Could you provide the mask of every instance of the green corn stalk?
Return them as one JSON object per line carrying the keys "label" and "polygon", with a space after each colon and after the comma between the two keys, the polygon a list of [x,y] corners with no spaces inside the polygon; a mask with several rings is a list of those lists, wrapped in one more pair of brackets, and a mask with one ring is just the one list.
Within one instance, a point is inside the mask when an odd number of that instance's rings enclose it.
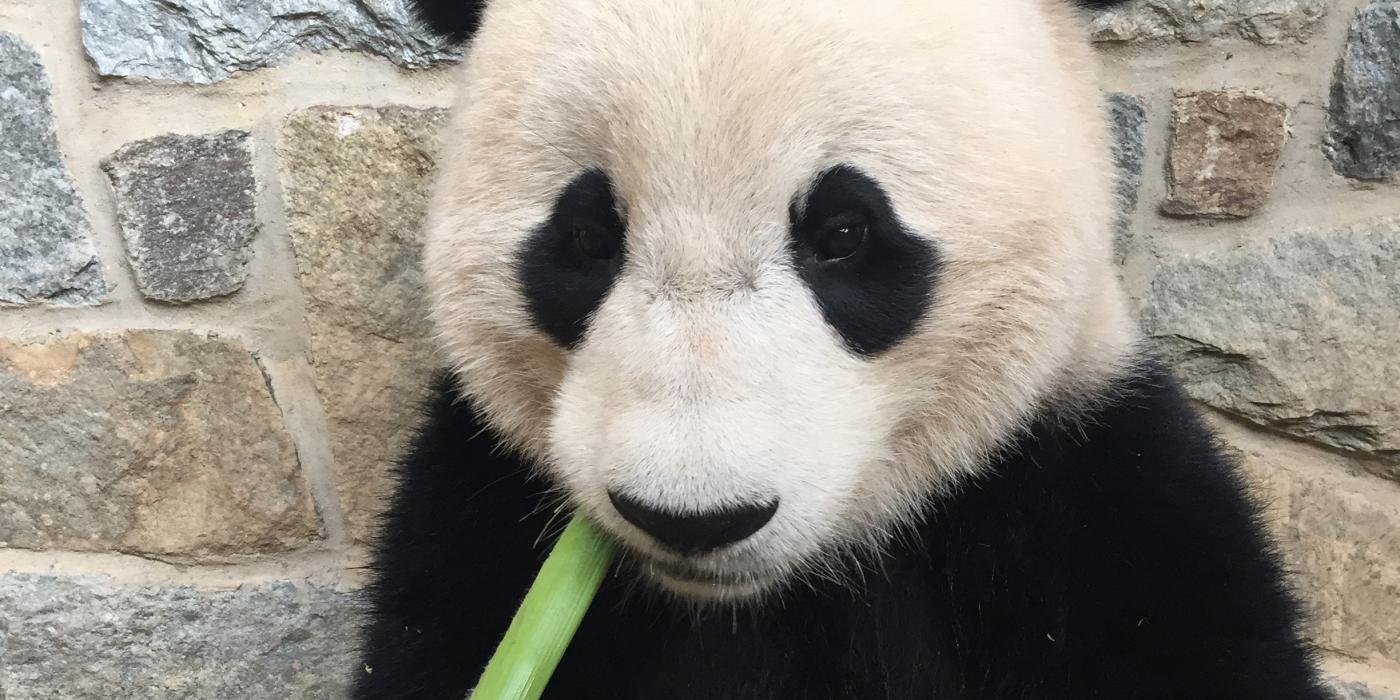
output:
{"label": "green corn stalk", "polygon": [[613,544],[583,517],[575,514],[553,547],[486,668],[471,696],[471,700],[538,700],[598,590],[614,556]]}

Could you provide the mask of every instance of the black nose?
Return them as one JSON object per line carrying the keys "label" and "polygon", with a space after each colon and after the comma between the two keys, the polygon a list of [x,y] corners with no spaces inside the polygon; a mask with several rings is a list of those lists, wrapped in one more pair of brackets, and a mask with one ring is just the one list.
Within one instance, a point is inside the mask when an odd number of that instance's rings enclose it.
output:
{"label": "black nose", "polygon": [[662,511],[624,494],[609,491],[609,496],[616,509],[624,518],[668,547],[686,553],[704,552],[743,540],[761,529],[774,515],[779,504],[776,499],[767,503],[746,505],[699,513],[684,514]]}

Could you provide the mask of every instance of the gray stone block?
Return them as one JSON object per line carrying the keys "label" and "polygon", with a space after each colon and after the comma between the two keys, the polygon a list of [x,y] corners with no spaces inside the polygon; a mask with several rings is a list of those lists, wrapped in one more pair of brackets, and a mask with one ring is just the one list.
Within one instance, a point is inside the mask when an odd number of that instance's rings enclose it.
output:
{"label": "gray stone block", "polygon": [[1336,678],[1332,678],[1327,680],[1327,687],[1338,700],[1400,700],[1398,696],[1389,693],[1374,691],[1364,683],[1355,681],[1346,681]]}
{"label": "gray stone block", "polygon": [[1311,37],[1327,8],[1327,0],[1137,0],[1120,7],[1099,13],[1091,21],[1091,35],[1095,41],[1175,40],[1197,42],[1215,39],[1242,39],[1265,45],[1306,41]]}
{"label": "gray stone block", "polygon": [[1354,16],[1347,44],[1336,70],[1330,96],[1327,134],[1323,149],[1337,173],[1347,177],[1366,180],[1386,179],[1400,173],[1400,0],[1374,0]]}
{"label": "gray stone block", "polygon": [[37,54],[27,43],[12,34],[0,32],[0,167],[5,171],[0,179],[0,305],[21,305],[37,302],[77,305],[98,304],[106,297],[107,288],[91,237],[91,227],[81,198],[66,167],[58,145],[52,109],[50,82]]}
{"label": "gray stone block", "polygon": [[[1145,327],[1194,398],[1254,422],[1343,450],[1365,452],[1384,457],[1400,454],[1400,352],[1400,220],[1390,217],[1338,231],[1293,234],[1247,244],[1228,252],[1163,260],[1157,267],[1143,314]],[[1400,467],[1388,462],[1390,476],[1400,477]]]}
{"label": "gray stone block", "polygon": [[191,83],[214,83],[239,72],[282,63],[296,52],[342,49],[382,56],[402,67],[419,68],[460,57],[458,53],[415,24],[400,0],[81,0],[80,13],[84,46],[100,74],[111,76],[135,76]]}
{"label": "gray stone block", "polygon": [[128,144],[102,163],[116,193],[118,219],[123,231],[128,255],[139,289],[148,298],[169,302],[188,302],[230,294],[240,289],[246,280],[251,244],[258,229],[254,199],[255,189],[249,133],[242,131],[225,131],[195,136],[165,135]]}
{"label": "gray stone block", "polygon": [[1122,262],[1131,243],[1133,217],[1139,198],[1145,152],[1146,113],[1140,99],[1134,95],[1123,93],[1110,93],[1105,96],[1112,132],[1112,158],[1115,169],[1115,196],[1117,205],[1114,222],[1114,248],[1117,259]]}
{"label": "gray stone block", "polygon": [[281,581],[244,585],[234,590],[211,591],[169,584],[151,588],[124,586],[104,577],[70,577],[14,573],[0,576],[0,696],[10,700],[109,700],[115,698],[202,700],[259,700],[344,697],[357,636],[355,596],[322,586]]}

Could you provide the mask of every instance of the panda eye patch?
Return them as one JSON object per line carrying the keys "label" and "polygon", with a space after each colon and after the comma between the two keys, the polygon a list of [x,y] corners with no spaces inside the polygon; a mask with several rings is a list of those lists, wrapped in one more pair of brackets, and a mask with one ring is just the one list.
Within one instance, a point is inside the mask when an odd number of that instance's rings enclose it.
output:
{"label": "panda eye patch", "polygon": [[791,228],[790,245],[794,267],[814,296],[826,322],[835,329],[852,352],[866,357],[881,354],[909,335],[929,308],[939,261],[935,246],[904,227],[883,188],[871,177],[850,165],[838,165],[820,174],[810,190],[794,198],[789,210]]}
{"label": "panda eye patch", "polygon": [[518,253],[517,274],[535,325],[563,347],[572,348],[581,342],[592,314],[607,295],[621,269],[626,254],[625,235],[626,225],[616,200],[611,179],[601,170],[586,170],[568,183],[558,195],[547,219],[532,232]]}

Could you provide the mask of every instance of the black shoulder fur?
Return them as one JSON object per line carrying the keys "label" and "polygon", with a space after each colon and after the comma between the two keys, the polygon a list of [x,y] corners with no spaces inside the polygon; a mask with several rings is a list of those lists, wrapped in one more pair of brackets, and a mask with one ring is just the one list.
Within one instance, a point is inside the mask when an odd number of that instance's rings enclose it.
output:
{"label": "black shoulder fur", "polygon": [[407,0],[412,13],[433,32],[447,38],[454,43],[460,43],[472,36],[478,27],[487,0]]}
{"label": "black shoulder fur", "polygon": [[[1240,479],[1168,375],[1151,364],[1118,387],[1121,398],[1073,431],[1047,422],[1036,427],[988,474],[952,497],[929,504],[928,518],[871,570],[857,591],[824,584],[787,591],[781,605],[720,610],[696,617],[636,588],[626,569],[612,573],[548,688],[547,698],[715,698],[839,698],[1321,700],[1311,654],[1298,635],[1298,610]],[[538,541],[548,516],[540,506],[544,485],[528,478],[526,466],[506,455],[470,406],[442,381],[416,446],[401,468],[399,490],[379,543],[362,663],[356,663],[356,698],[461,698],[473,685],[550,544]]]}
{"label": "black shoulder fur", "polygon": [[1092,9],[1104,9],[1119,5],[1126,4],[1127,0],[1074,0],[1078,5]]}

